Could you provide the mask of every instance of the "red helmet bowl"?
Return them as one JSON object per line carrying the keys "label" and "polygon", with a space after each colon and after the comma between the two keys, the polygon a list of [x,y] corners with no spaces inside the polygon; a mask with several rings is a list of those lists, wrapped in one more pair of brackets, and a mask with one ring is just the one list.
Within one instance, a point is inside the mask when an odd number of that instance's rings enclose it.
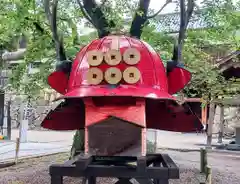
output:
{"label": "red helmet bowl", "polygon": [[[181,68],[176,68],[167,76],[167,72],[159,55],[155,52],[153,48],[143,41],[133,38],[120,35],[122,36],[107,36],[101,39],[97,39],[93,41],[88,45],[82,48],[77,55],[72,65],[70,76],[64,74],[64,72],[56,72],[49,77],[48,81],[51,86],[59,92],[63,94],[59,99],[66,99],[67,103],[64,107],[60,107],[61,105],[46,117],[42,124],[42,127],[57,130],[67,130],[80,129],[85,127],[85,101],[90,98],[101,98],[102,102],[102,105],[107,105],[106,101],[112,102],[113,97],[117,97],[115,100],[119,99],[128,101],[130,106],[129,98],[136,98],[145,99],[146,103],[145,109],[146,117],[146,127],[150,128],[173,131],[181,131],[186,132],[201,129],[201,124],[198,120],[197,127],[192,123],[196,117],[192,114],[187,116],[182,109],[181,113],[176,111],[174,113],[170,112],[169,107],[177,101],[172,95],[184,87],[190,80],[191,76],[189,72]],[[122,78],[117,85],[111,85],[104,79],[99,85],[93,85],[89,84],[86,74],[91,67],[87,60],[87,54],[89,51],[96,50],[101,51],[103,54],[112,49],[113,42],[117,42],[119,47],[118,49],[123,57],[127,48],[134,48],[140,52],[140,61],[134,65],[130,65],[137,68],[140,73],[140,78],[135,84],[128,84]],[[122,72],[130,66],[123,60],[115,66],[110,66],[104,61],[99,65],[95,67],[101,70],[104,74],[107,69],[111,67],[116,67]],[[110,104],[117,110],[120,108],[117,102],[114,102],[114,104]],[[138,116],[138,111],[136,111],[135,116]],[[177,109],[175,105],[173,108]]]}
{"label": "red helmet bowl", "polygon": [[[88,45],[81,49],[81,50],[77,55],[73,63],[72,68],[68,82],[66,93],[59,98],[78,98],[104,96],[127,96],[147,98],[156,99],[166,99],[175,101],[174,97],[168,93],[168,80],[166,74],[165,68],[158,54],[146,43],[137,39],[124,36],[108,36],[101,39],[94,40]],[[140,60],[135,66],[139,70],[141,74],[141,78],[137,83],[133,84],[128,84],[122,79],[117,86],[110,85],[105,81],[98,85],[90,85],[87,80],[86,73],[90,67],[87,60],[87,51],[97,50],[104,53],[110,50],[113,42],[116,38],[119,45],[119,49],[122,56],[127,48],[134,48],[138,50],[141,56]],[[122,72],[130,66],[123,61],[121,61],[118,65],[114,66]],[[97,67],[104,73],[108,68],[112,67],[104,62]]]}

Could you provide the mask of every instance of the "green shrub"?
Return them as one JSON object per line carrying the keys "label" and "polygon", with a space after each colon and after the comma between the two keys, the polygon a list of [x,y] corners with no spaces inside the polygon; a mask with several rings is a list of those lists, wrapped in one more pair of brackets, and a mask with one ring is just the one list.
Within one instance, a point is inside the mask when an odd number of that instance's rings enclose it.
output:
{"label": "green shrub", "polygon": [[71,150],[71,154],[70,159],[77,155],[78,154],[82,152],[84,152],[84,130],[77,130],[73,138],[73,142]]}

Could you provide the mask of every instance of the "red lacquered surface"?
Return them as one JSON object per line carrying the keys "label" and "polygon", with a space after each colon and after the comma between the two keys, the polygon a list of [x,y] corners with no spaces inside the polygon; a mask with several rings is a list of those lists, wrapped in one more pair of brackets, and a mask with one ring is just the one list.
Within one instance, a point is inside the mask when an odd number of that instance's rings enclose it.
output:
{"label": "red lacquered surface", "polygon": [[[168,93],[167,79],[165,69],[159,56],[150,46],[143,42],[139,40],[132,38],[124,36],[114,36],[118,39],[120,51],[122,55],[126,49],[130,47],[135,48],[140,52],[141,56],[141,60],[136,66],[140,70],[141,74],[141,78],[139,82],[133,85],[128,85],[122,80],[119,85],[114,91],[110,90],[106,82],[102,81],[101,85],[93,86],[89,85],[86,78],[86,72],[88,71],[89,67],[86,56],[87,51],[95,50],[99,50],[105,52],[111,49],[111,46],[113,39],[112,35],[101,39],[95,40],[85,47],[78,53],[76,58],[72,67],[72,71],[69,80],[68,85],[68,89],[66,95],[67,98],[72,97],[107,96],[111,95],[111,93],[116,93],[115,96],[133,96],[149,98],[156,96],[153,98],[172,98]],[[115,66],[123,72],[128,66],[123,60],[119,65]],[[103,62],[99,67],[104,73],[110,66]]]}
{"label": "red lacquered surface", "polygon": [[100,86],[84,87],[78,88],[70,92],[65,94],[65,95],[58,98],[59,99],[68,98],[72,98],[81,97],[81,98],[85,97],[89,97],[112,96],[119,97],[124,96],[129,97],[141,97],[153,99],[165,99],[174,100],[175,102],[175,98],[167,92],[152,88],[144,88],[135,86],[127,85],[121,85],[115,88],[109,88],[109,86]]}
{"label": "red lacquered surface", "polygon": [[146,120],[147,128],[171,131],[180,132],[189,132],[198,131],[202,130],[203,127],[201,122],[194,114],[186,112],[190,109],[185,108],[179,109],[179,107],[170,106],[162,102],[150,100],[149,99],[146,103]]}
{"label": "red lacquered surface", "polygon": [[67,74],[63,73],[65,72],[60,71],[56,71],[52,73],[48,76],[48,84],[55,90],[59,93],[61,94],[65,94],[67,88],[68,82],[68,78]]}
{"label": "red lacquered surface", "polygon": [[[84,100],[85,104],[86,112],[85,118],[86,116],[85,122],[87,127],[88,126],[98,123],[112,116],[115,117],[119,118],[124,120],[142,127],[146,127],[145,118],[145,100],[143,99],[136,99],[136,104],[134,105],[123,104],[118,106],[109,104],[110,105],[95,106],[97,105],[93,103],[92,99],[86,99]],[[104,102],[101,103],[104,104]]]}
{"label": "red lacquered surface", "polygon": [[168,88],[169,94],[174,94],[180,91],[181,90],[190,82],[191,78],[191,73],[185,69],[184,68],[176,67],[169,73],[168,78]]}
{"label": "red lacquered surface", "polygon": [[55,109],[50,111],[42,122],[41,126],[44,128],[50,129],[53,130],[76,130],[84,128],[85,124],[85,108],[83,102],[76,100],[75,102],[71,102],[65,103],[63,102],[58,105]]}
{"label": "red lacquered surface", "polygon": [[[101,39],[95,40],[88,45],[82,48],[76,57],[72,66],[70,77],[68,81],[65,74],[60,72],[55,72],[49,76],[49,84],[60,93],[65,95],[61,97],[70,100],[64,107],[58,107],[47,115],[42,124],[43,127],[55,130],[77,130],[101,121],[111,116],[117,117],[138,125],[144,127],[163,130],[182,132],[189,132],[202,129],[201,123],[194,114],[184,112],[188,110],[180,106],[176,107],[171,104],[175,99],[172,95],[180,90],[190,81],[191,77],[190,73],[186,70],[181,68],[175,68],[166,78],[166,72],[162,62],[159,56],[148,44],[136,39],[123,36],[117,36],[120,48],[120,51],[122,55],[127,48],[132,47],[138,49],[141,55],[141,61],[135,66],[140,70],[141,78],[136,84],[128,85],[122,80],[119,85],[113,87],[109,85],[104,81],[99,85],[89,85],[86,78],[86,73],[89,67],[86,57],[87,51],[94,50],[100,50],[103,52],[109,51],[113,39],[112,35]],[[115,66],[123,72],[129,66],[122,61],[119,65]],[[103,72],[110,67],[105,63],[98,66]],[[97,101],[95,98],[99,98]],[[66,88],[66,83],[68,84]]]}
{"label": "red lacquered surface", "polygon": [[163,130],[181,132],[190,132],[203,129],[203,127],[199,119],[195,115],[191,113],[187,113],[188,109],[182,106],[173,106],[169,103],[152,100],[147,100],[146,103],[140,99],[137,99],[136,105],[130,104],[115,106],[108,103],[105,105],[104,103],[100,103],[101,105],[97,103],[93,103],[92,99],[85,99],[85,106],[81,103],[75,102],[69,103],[65,106],[59,105],[55,110],[50,112],[47,116],[42,123],[42,127],[54,130],[77,130],[100,122],[110,116],[113,116],[147,128]]}

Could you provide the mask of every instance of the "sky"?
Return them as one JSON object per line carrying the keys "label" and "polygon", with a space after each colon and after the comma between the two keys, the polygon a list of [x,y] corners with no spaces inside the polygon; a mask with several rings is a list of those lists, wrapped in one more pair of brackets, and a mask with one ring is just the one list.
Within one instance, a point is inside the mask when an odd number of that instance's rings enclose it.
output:
{"label": "sky", "polygon": [[[156,12],[164,5],[166,1],[164,0],[151,0],[150,3],[149,7],[155,11],[153,12]],[[160,14],[172,13],[174,12],[176,8],[176,4],[174,3],[169,3],[162,11]],[[82,28],[84,27],[80,26],[80,32],[81,36],[83,33],[83,35],[89,32],[89,30],[93,31],[92,30],[91,28],[86,28],[85,26],[83,30]],[[197,5],[199,6],[200,4],[203,0],[196,0]],[[99,3],[102,1],[100,0],[96,0],[97,3]]]}
{"label": "sky", "polygon": [[[157,11],[164,5],[166,1],[164,0],[151,0],[150,3],[150,8],[155,10]],[[173,13],[176,8],[176,4],[174,3],[169,3],[162,11],[160,14]],[[200,5],[203,0],[196,0],[196,4],[199,6],[202,6]]]}
{"label": "sky", "polygon": [[[160,8],[165,4],[166,0],[151,0],[150,3],[150,8],[155,10],[158,11],[159,9]],[[175,8],[176,8],[176,4],[174,3],[169,3],[163,10],[160,14],[170,13],[174,12]],[[197,5],[201,5],[199,4],[204,0],[196,0]],[[101,0],[96,0],[97,3],[101,4]],[[172,0],[175,1],[177,0]]]}
{"label": "sky", "polygon": [[[151,0],[150,3],[150,8],[155,10],[158,11],[159,9],[160,8],[165,4],[166,0]],[[169,3],[162,11],[160,14],[173,13],[176,7],[176,4],[174,3]],[[195,1],[199,8],[200,6],[201,8],[201,2],[203,2],[203,0],[195,0]],[[100,0],[96,0],[96,2],[100,3],[102,1]],[[233,0],[233,3],[235,3],[239,0]],[[176,1],[178,0],[174,0],[172,1]]]}
{"label": "sky", "polygon": [[[150,8],[156,10],[154,11],[158,11],[160,7],[161,8],[165,3],[165,1],[163,0],[151,0],[150,4]],[[176,7],[177,6],[173,3],[169,3],[161,12],[160,14],[170,13],[174,11]]]}
{"label": "sky", "polygon": [[[150,3],[150,8],[154,10],[154,12],[156,12],[165,4],[166,0],[151,0]],[[173,13],[175,11],[176,7],[176,3],[169,3],[161,12],[160,14]],[[201,2],[203,2],[203,0],[195,0],[196,3],[199,8],[201,8]],[[85,32],[88,32],[88,28],[84,27],[84,29],[82,29],[80,34],[85,34]],[[100,3],[102,1],[100,0],[96,0],[96,2]],[[233,0],[234,4],[235,3],[239,0]],[[177,0],[172,0],[175,1]],[[92,30],[91,28],[90,30]]]}
{"label": "sky", "polygon": [[[151,0],[150,3],[150,8],[155,10],[158,11],[160,7],[161,8],[164,5],[166,1],[164,0]],[[160,14],[163,14],[175,12],[174,11],[176,7],[176,4],[175,3],[171,3],[169,4],[164,8]],[[201,7],[201,2],[203,2],[203,0],[196,0],[196,5],[197,3],[198,7]],[[238,0],[233,0],[234,5]]]}

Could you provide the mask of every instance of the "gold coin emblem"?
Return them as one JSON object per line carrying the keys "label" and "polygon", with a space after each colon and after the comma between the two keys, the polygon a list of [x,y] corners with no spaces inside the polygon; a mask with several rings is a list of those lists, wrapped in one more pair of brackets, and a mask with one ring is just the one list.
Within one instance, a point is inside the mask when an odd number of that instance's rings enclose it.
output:
{"label": "gold coin emblem", "polygon": [[122,58],[120,51],[116,50],[111,50],[107,51],[104,55],[104,59],[107,64],[111,66],[113,66],[117,65],[121,62]]}
{"label": "gold coin emblem", "polygon": [[97,85],[101,83],[103,79],[103,72],[98,68],[90,68],[87,73],[87,79],[88,83],[93,85]]}
{"label": "gold coin emblem", "polygon": [[140,60],[141,58],[140,53],[137,49],[133,48],[129,48],[124,52],[123,57],[123,59],[125,63],[129,65],[133,65],[137,64]]}
{"label": "gold coin emblem", "polygon": [[101,64],[103,60],[103,53],[101,51],[95,50],[91,50],[93,51],[88,51],[87,54],[87,62],[88,62],[90,66],[97,66]]}
{"label": "gold coin emblem", "polygon": [[136,83],[140,80],[141,76],[141,74],[139,70],[135,67],[129,67],[125,69],[123,73],[123,77],[124,81],[130,84],[132,84]]}
{"label": "gold coin emblem", "polygon": [[122,74],[120,70],[121,69],[119,69],[115,67],[110,67],[112,68],[108,68],[105,73],[105,80],[110,84],[116,84],[120,82],[122,78]]}

